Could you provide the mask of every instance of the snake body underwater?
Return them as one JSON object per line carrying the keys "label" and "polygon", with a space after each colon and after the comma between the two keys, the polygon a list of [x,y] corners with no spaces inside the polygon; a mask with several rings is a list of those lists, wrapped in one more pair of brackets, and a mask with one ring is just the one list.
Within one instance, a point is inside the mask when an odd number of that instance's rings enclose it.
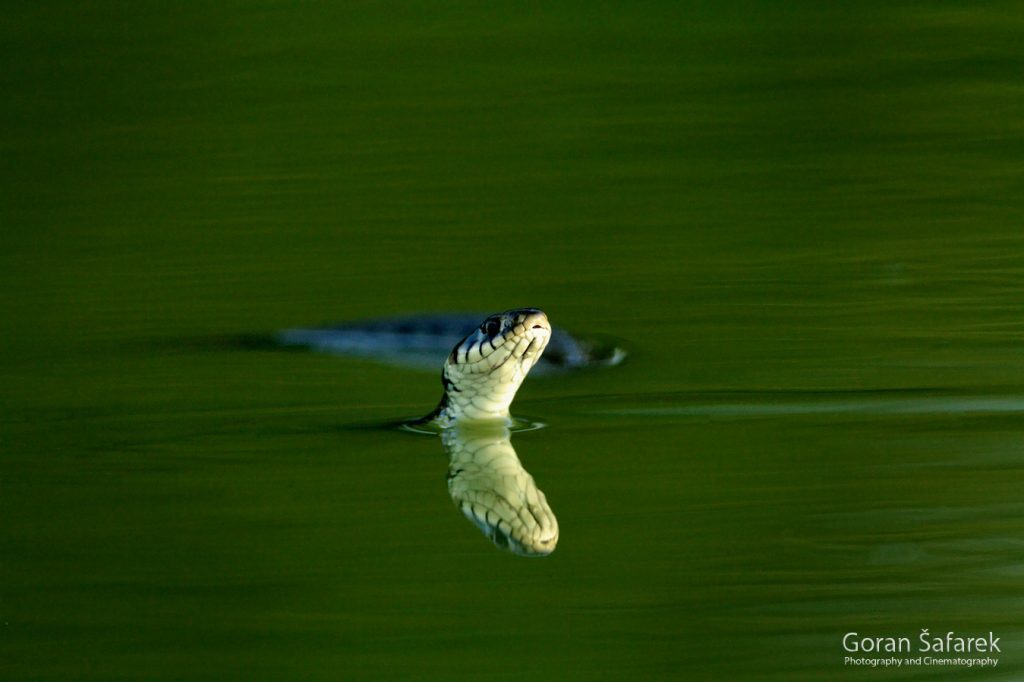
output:
{"label": "snake body underwater", "polygon": [[[302,327],[279,330],[268,340],[271,346],[290,348],[302,348],[330,354],[362,358],[396,366],[435,372],[453,346],[478,330],[487,313],[442,312],[392,316],[329,324],[315,327]],[[552,327],[546,349],[532,369],[532,373],[549,375],[618,365],[627,354],[617,339],[575,334],[559,327]],[[240,339],[248,346],[263,347],[264,340],[257,336]]]}

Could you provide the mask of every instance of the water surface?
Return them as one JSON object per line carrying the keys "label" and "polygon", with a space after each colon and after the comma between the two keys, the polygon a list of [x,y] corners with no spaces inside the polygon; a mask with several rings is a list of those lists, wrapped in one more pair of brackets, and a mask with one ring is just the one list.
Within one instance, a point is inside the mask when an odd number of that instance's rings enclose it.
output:
{"label": "water surface", "polygon": [[[0,114],[0,300],[8,326],[0,341],[0,677],[7,679],[660,679],[975,678],[976,669],[845,669],[840,638],[847,632],[915,637],[920,630],[999,634],[1004,649],[991,680],[1022,675],[1024,382],[1021,20],[1011,3],[864,3],[840,9],[805,3],[532,4],[523,6],[230,3],[199,5],[42,2],[9,7],[0,28],[5,98]],[[497,550],[461,517],[445,490],[446,457],[437,438],[383,426],[428,412],[441,394],[436,375],[356,360],[243,348],[225,341],[243,334],[417,311],[505,309],[538,305],[558,326],[624,340],[632,354],[620,368],[527,380],[514,409],[548,427],[514,435],[515,449],[557,513],[561,538],[551,557],[530,560]]]}

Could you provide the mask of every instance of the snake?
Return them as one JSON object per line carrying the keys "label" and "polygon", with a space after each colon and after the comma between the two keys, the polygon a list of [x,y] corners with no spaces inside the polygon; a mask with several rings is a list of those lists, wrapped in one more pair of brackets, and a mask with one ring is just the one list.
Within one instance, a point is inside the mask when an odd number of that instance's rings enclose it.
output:
{"label": "snake", "polygon": [[555,549],[559,533],[557,520],[543,493],[523,466],[511,444],[509,408],[520,386],[547,346],[551,336],[551,327],[544,312],[536,308],[520,308],[488,316],[477,328],[454,346],[443,365],[441,376],[443,394],[436,408],[415,423],[431,425],[441,430],[443,445],[449,456],[448,485],[450,496],[466,517],[483,531],[497,546],[524,556],[545,556]]}
{"label": "snake", "polygon": [[456,344],[445,361],[441,376],[443,395],[437,407],[418,422],[445,428],[457,421],[508,420],[510,405],[529,371],[539,360],[551,337],[551,327],[544,312],[535,308],[520,308],[488,316],[475,330]]}
{"label": "snake", "polygon": [[511,405],[523,381],[550,347],[549,360],[539,368],[552,374],[582,368],[616,365],[626,353],[615,345],[553,329],[545,312],[537,308],[519,308],[485,316],[482,322],[465,314],[428,314],[372,320],[315,328],[281,330],[272,340],[282,347],[297,347],[373,359],[411,367],[422,367],[425,361],[435,368],[443,353],[448,352],[441,371],[442,396],[435,409],[423,417],[403,425],[411,430],[438,433],[449,459],[447,480],[450,497],[463,514],[499,547],[523,556],[546,556],[555,550],[559,535],[558,522],[546,498],[520,460],[511,443]]}

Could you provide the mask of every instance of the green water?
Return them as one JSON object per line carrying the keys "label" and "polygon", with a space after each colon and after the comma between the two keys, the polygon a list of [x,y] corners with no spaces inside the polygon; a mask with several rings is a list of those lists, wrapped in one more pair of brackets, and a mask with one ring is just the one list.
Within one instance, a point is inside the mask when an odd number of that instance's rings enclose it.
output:
{"label": "green water", "polygon": [[[0,674],[10,680],[631,679],[1015,679],[1024,674],[1024,315],[1024,51],[1016,3],[565,3],[161,3],[11,3],[0,23],[0,299],[7,324],[0,348]],[[499,310],[539,305],[557,325],[623,340],[632,355],[617,369],[527,381],[513,408],[549,427],[513,437],[515,448],[557,514],[562,536],[552,557],[531,560],[498,551],[460,516],[445,490],[446,459],[438,439],[374,426],[429,411],[440,395],[436,376],[354,360],[238,348],[224,340],[245,333],[376,315],[433,310]],[[843,634],[916,637],[922,628],[1002,637],[996,670],[943,667],[891,670],[844,667]]]}

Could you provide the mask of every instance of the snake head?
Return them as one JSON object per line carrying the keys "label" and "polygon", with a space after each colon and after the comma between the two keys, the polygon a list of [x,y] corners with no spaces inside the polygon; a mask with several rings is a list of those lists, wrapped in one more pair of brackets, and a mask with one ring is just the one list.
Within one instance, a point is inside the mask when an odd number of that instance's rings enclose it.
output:
{"label": "snake head", "polygon": [[551,336],[551,327],[544,312],[535,308],[523,308],[508,311],[487,317],[477,329],[458,343],[449,354],[442,373],[445,394],[442,405],[448,419],[491,419],[508,417],[508,409],[519,387],[529,371],[541,356]]}

